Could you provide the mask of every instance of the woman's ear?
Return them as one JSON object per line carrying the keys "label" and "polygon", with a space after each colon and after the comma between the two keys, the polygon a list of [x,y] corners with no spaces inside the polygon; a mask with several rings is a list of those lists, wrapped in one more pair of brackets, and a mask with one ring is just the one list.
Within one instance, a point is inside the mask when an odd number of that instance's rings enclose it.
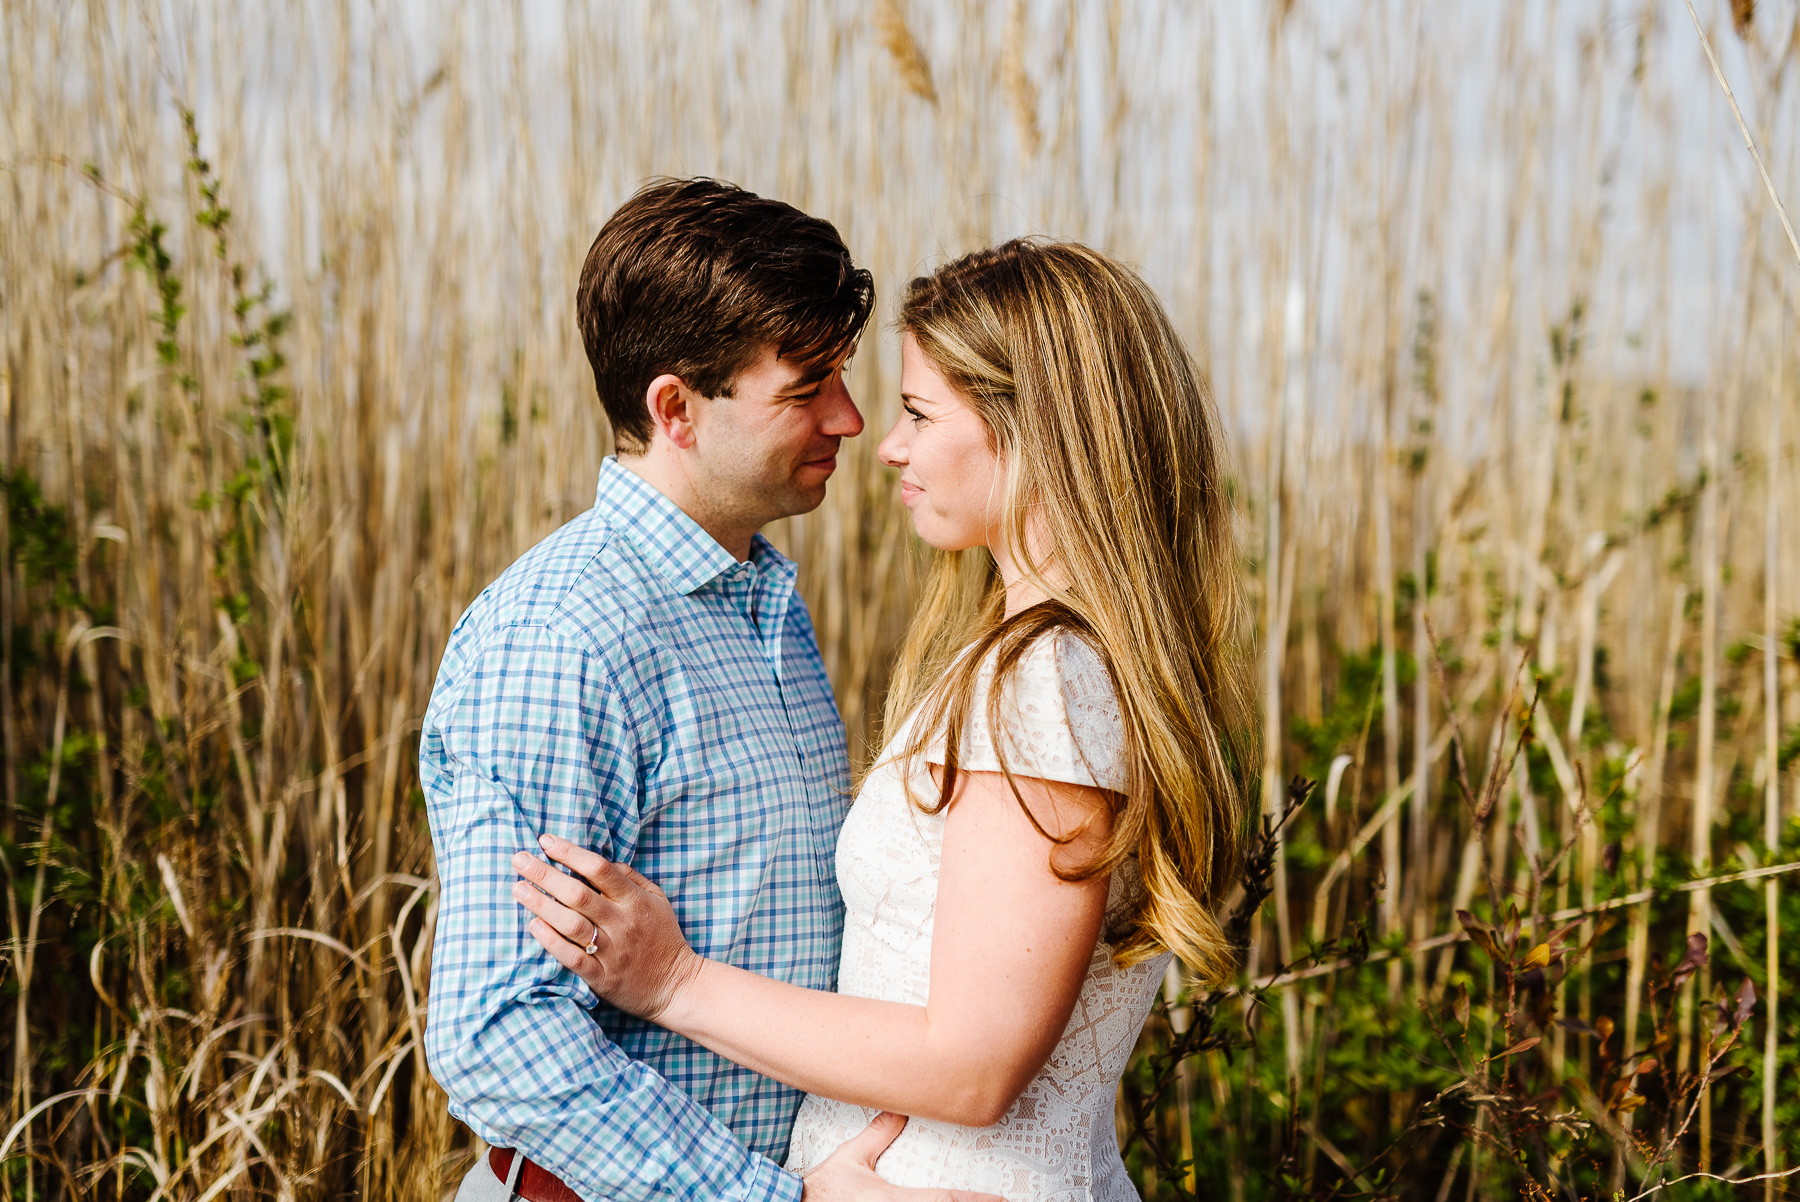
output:
{"label": "woman's ear", "polygon": [[646,389],[645,403],[654,431],[661,435],[677,448],[690,449],[695,442],[693,395],[679,377],[666,373],[655,378]]}

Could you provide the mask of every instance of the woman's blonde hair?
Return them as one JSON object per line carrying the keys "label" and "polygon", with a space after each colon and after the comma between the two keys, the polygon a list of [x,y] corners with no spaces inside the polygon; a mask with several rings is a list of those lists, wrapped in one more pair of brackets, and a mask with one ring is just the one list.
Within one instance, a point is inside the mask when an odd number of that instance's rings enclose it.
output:
{"label": "woman's blonde hair", "polygon": [[1019,567],[1050,599],[1005,619],[1003,589],[986,551],[939,553],[898,663],[883,720],[890,733],[917,710],[901,759],[912,762],[941,733],[946,764],[934,810],[946,805],[956,785],[957,750],[984,660],[995,662],[986,719],[994,730],[1006,679],[1034,640],[1060,628],[1084,638],[1105,660],[1126,733],[1126,788],[1117,797],[1110,840],[1088,864],[1057,870],[1066,879],[1092,878],[1137,855],[1145,890],[1128,932],[1113,939],[1117,959],[1130,964],[1170,949],[1207,981],[1229,976],[1236,959],[1213,912],[1238,863],[1246,814],[1247,704],[1238,637],[1240,607],[1232,524],[1221,468],[1221,436],[1207,385],[1151,290],[1130,269],[1087,247],[1069,243],[1017,240],[965,256],[909,284],[897,324],[982,418],[1006,469],[1005,524],[1012,548],[1026,548],[1026,515],[1038,514],[1048,557]]}

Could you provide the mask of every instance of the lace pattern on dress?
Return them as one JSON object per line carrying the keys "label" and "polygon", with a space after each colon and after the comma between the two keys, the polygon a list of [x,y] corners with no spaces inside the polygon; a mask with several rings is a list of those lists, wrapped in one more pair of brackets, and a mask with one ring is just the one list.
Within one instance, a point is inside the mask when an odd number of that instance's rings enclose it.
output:
{"label": "lace pattern on dress", "polygon": [[[1071,1018],[1048,1062],[999,1123],[982,1129],[914,1118],[879,1162],[879,1173],[894,1185],[966,1188],[996,1193],[1009,1199],[1116,1202],[1137,1198],[1119,1156],[1112,1119],[1117,1085],[1162,979],[1167,956],[1121,970],[1104,940],[1097,944]],[[845,994],[918,1004],[928,1001],[930,952],[945,815],[924,813],[908,801],[900,763],[889,760],[868,775],[839,838],[836,867],[848,911],[838,988]],[[1000,706],[1007,765],[1013,774],[1119,790],[1124,788],[1123,725],[1104,661],[1085,641],[1060,631],[1035,643],[1017,665]],[[788,1168],[804,1173],[864,1128],[875,1111],[808,1095],[794,1125]],[[991,663],[984,665],[958,753],[962,769],[999,771],[993,735],[987,728],[986,694],[993,676]],[[1108,895],[1108,930],[1134,911],[1142,889],[1134,860],[1114,872]],[[913,765],[912,787],[917,797],[933,795],[925,765]],[[927,748],[925,760],[942,761],[942,739]],[[883,754],[906,744],[904,726]]]}

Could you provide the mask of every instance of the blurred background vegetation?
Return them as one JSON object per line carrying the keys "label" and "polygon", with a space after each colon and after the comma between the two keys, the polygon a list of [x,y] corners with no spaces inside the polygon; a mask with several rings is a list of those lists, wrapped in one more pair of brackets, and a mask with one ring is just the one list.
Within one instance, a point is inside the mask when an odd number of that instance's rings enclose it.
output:
{"label": "blurred background vegetation", "polygon": [[[1782,1194],[1795,1177],[1723,1186],[1800,1165],[1800,1008],[1776,987],[1799,974],[1800,850],[1800,407],[1795,262],[1682,0],[1164,4],[1098,0],[680,0],[562,5],[0,1],[0,616],[7,1107],[0,1185],[7,1198],[443,1198],[477,1150],[425,1072],[420,1042],[437,889],[415,772],[417,729],[441,648],[462,607],[520,551],[586,507],[606,438],[571,315],[575,273],[604,215],[652,174],[719,174],[833,219],[891,304],[910,274],[1021,231],[1085,239],[1139,265],[1208,363],[1232,443],[1245,576],[1255,599],[1267,838],[1232,903],[1247,955],[1236,987],[1199,996],[1174,972],[1118,1101],[1120,1139],[1146,1197],[1608,1197]],[[797,559],[854,746],[863,755],[920,559],[869,436],[850,446],[825,507],[774,532]],[[1695,0],[1698,16],[1782,197],[1796,198],[1795,0]],[[875,432],[896,415],[897,347],[884,326],[856,357],[851,382]]]}

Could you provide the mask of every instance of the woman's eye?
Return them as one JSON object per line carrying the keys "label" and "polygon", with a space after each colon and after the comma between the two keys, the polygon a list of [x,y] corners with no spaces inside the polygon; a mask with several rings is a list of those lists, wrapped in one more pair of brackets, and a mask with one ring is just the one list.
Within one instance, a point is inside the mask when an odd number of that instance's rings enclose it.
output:
{"label": "woman's eye", "polygon": [[925,416],[910,404],[903,403],[902,408],[915,422],[927,420]]}

